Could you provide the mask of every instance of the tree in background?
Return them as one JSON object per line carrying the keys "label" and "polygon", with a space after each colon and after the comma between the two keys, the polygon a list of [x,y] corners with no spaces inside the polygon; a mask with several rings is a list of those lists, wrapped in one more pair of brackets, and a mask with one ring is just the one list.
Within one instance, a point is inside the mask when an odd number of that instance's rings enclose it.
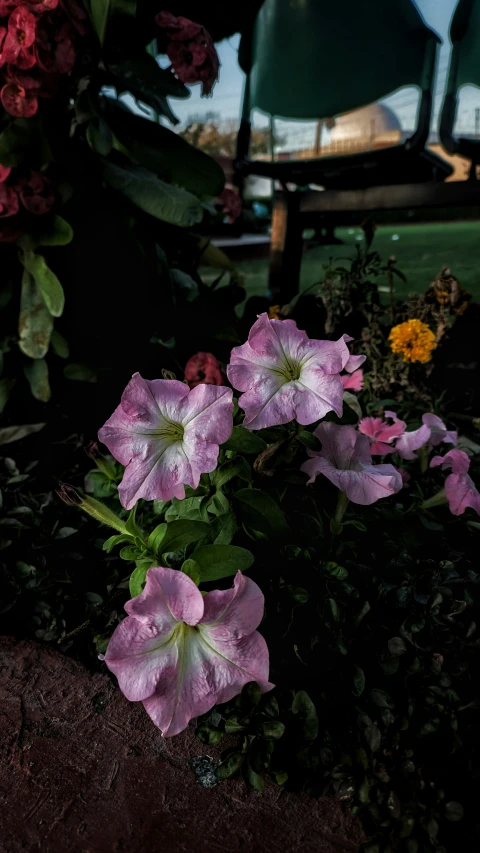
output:
{"label": "tree in background", "polygon": [[[234,120],[221,120],[219,114],[214,112],[209,112],[202,118],[191,116],[184,130],[180,130],[180,136],[192,145],[213,157],[222,157],[235,158],[236,150],[238,128],[238,122]],[[270,127],[252,129],[252,134],[250,150],[253,156],[266,155],[270,154],[272,142]],[[284,144],[284,138],[274,135],[273,140],[274,147]]]}

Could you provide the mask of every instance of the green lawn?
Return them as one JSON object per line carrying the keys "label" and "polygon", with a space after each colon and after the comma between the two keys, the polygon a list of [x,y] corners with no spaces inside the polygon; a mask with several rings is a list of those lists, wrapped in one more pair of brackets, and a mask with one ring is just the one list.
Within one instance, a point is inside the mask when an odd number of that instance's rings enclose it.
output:
{"label": "green lawn", "polygon": [[[423,292],[443,266],[449,266],[462,285],[480,300],[480,222],[455,222],[447,223],[383,226],[378,228],[373,245],[384,261],[393,254],[397,257],[397,265],[407,278],[406,284],[396,278],[396,298],[404,298],[410,291]],[[335,234],[345,241],[344,245],[328,246],[307,251],[303,259],[301,282],[302,290],[322,279],[323,271],[322,267],[331,258],[352,257],[356,237],[363,235],[360,228],[339,228]],[[268,260],[243,261],[237,265],[244,274],[248,296],[265,294],[268,278]],[[378,279],[380,287],[386,287],[386,281]]]}

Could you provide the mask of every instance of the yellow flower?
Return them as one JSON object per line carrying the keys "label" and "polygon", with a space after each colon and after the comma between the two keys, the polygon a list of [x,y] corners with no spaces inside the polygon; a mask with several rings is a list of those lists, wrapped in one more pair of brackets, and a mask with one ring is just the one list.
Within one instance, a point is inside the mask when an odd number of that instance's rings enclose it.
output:
{"label": "yellow flower", "polygon": [[392,328],[389,339],[393,353],[401,354],[404,362],[415,362],[426,363],[432,359],[432,352],[436,347],[435,335],[428,325],[417,319],[413,319],[407,321]]}
{"label": "yellow flower", "polygon": [[274,305],[270,306],[268,314],[269,319],[275,319],[279,320],[280,318],[281,305]]}

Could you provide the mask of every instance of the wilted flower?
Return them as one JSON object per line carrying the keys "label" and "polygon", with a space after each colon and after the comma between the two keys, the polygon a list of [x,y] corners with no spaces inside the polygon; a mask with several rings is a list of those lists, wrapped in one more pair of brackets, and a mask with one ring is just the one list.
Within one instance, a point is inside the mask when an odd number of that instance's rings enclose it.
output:
{"label": "wilted flower", "polygon": [[470,465],[470,460],[467,454],[460,450],[454,449],[447,452],[444,457],[434,456],[430,463],[430,467],[436,467],[441,466],[443,470],[450,468],[452,473],[448,475],[445,481],[445,494],[451,513],[457,516],[463,514],[468,507],[473,508],[480,516],[480,494],[468,473]]}
{"label": "wilted flower", "polygon": [[191,390],[199,384],[204,384],[220,386],[224,384],[225,381],[221,365],[212,353],[200,352],[190,358],[186,364],[184,374],[185,378]]}
{"label": "wilted flower", "polygon": [[437,345],[433,331],[424,323],[417,319],[411,319],[392,328],[389,336],[392,352],[401,354],[404,362],[415,362],[426,363],[431,360],[433,350]]}
{"label": "wilted flower", "polygon": [[41,173],[30,170],[29,174],[19,182],[19,193],[22,204],[28,212],[37,215],[42,215],[49,212],[55,202],[55,195],[50,181]]}
{"label": "wilted flower", "polygon": [[203,596],[194,583],[186,574],[169,568],[153,567],[148,570],[144,591],[125,605],[127,616],[114,631],[104,658],[109,669],[116,675],[121,690],[129,701],[141,701],[149,715],[165,736],[172,736],[184,730],[191,719],[207,712],[216,704],[228,701],[241,692],[245,684],[256,680],[262,692],[267,692],[275,686],[268,681],[269,663],[268,650],[264,639],[256,630],[263,617],[264,597],[258,585],[238,572],[232,589],[212,591]]}
{"label": "wilted flower", "polygon": [[3,183],[0,183],[0,218],[4,218],[13,216],[19,212],[19,201],[18,196],[14,188]]}
{"label": "wilted flower", "polygon": [[311,340],[304,331],[299,330],[293,320],[270,320],[264,312],[253,325],[246,343],[232,350],[230,363],[227,368],[227,375],[233,387],[243,392],[238,403],[245,412],[244,426],[249,429],[258,429],[291,422],[295,420],[304,425],[314,423],[332,410],[341,417],[343,406],[343,386],[340,373],[349,361],[350,354],[345,342],[352,339],[344,335],[337,342]]}
{"label": "wilted flower", "polygon": [[301,470],[309,475],[309,483],[313,483],[319,474],[323,474],[355,504],[369,505],[384,497],[389,497],[402,489],[402,477],[395,467],[389,464],[373,465],[369,439],[350,426],[342,426],[331,423],[321,423],[313,433],[322,443],[322,451],[307,451],[311,458],[301,466]]}
{"label": "wilted flower", "polygon": [[176,380],[144,380],[137,372],[124,390],[120,405],[99,432],[99,438],[109,449],[113,457],[127,468],[119,488],[119,494],[122,505],[130,510],[140,498],[168,500],[174,497],[181,499],[185,497],[184,484],[197,489],[201,473],[214,471],[217,463],[219,446],[229,439],[233,426],[233,406],[231,389],[202,384],[191,390],[183,383]]}
{"label": "wilted flower", "polygon": [[12,81],[5,84],[0,91],[0,99],[5,110],[12,116],[26,118],[34,116],[38,109],[38,100],[34,90],[29,90],[15,82]]}
{"label": "wilted flower", "polygon": [[168,12],[162,11],[156,15],[156,25],[167,33],[169,40],[167,48],[167,54],[177,76],[183,83],[188,84],[202,83],[202,96],[209,96],[218,77],[220,62],[212,38],[202,25],[193,22],[183,17],[176,17]]}

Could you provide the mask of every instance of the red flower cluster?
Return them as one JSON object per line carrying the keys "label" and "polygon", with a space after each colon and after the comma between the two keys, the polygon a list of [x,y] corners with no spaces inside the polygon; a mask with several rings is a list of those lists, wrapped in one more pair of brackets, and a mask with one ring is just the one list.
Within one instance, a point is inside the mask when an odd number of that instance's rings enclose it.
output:
{"label": "red flower cluster", "polygon": [[31,170],[21,173],[14,177],[10,168],[0,165],[0,242],[11,242],[17,239],[25,229],[25,219],[27,214],[40,215],[48,213],[55,202],[55,196],[51,182],[41,173]]}
{"label": "red flower cluster", "polygon": [[199,352],[190,358],[185,367],[185,378],[191,390],[200,384],[205,384],[221,386],[226,384],[226,378],[220,364],[212,353]]}
{"label": "red flower cluster", "polygon": [[202,96],[209,96],[218,77],[220,62],[212,38],[202,25],[193,22],[183,17],[176,17],[165,10],[156,15],[157,26],[165,31],[169,39],[167,54],[177,76],[183,83],[188,84],[202,83]]}
{"label": "red flower cluster", "polygon": [[227,218],[228,223],[234,224],[239,217],[241,216],[243,211],[241,198],[238,192],[232,187],[226,186],[221,194],[218,198],[219,202],[222,204],[223,212]]}
{"label": "red flower cluster", "polygon": [[60,75],[70,73],[76,58],[75,46],[76,32],[83,33],[83,19],[87,16],[77,5],[75,0],[0,0],[0,66],[3,79],[0,91],[0,100],[5,110],[15,117],[31,117],[38,111],[38,97],[50,97],[56,92]]}

